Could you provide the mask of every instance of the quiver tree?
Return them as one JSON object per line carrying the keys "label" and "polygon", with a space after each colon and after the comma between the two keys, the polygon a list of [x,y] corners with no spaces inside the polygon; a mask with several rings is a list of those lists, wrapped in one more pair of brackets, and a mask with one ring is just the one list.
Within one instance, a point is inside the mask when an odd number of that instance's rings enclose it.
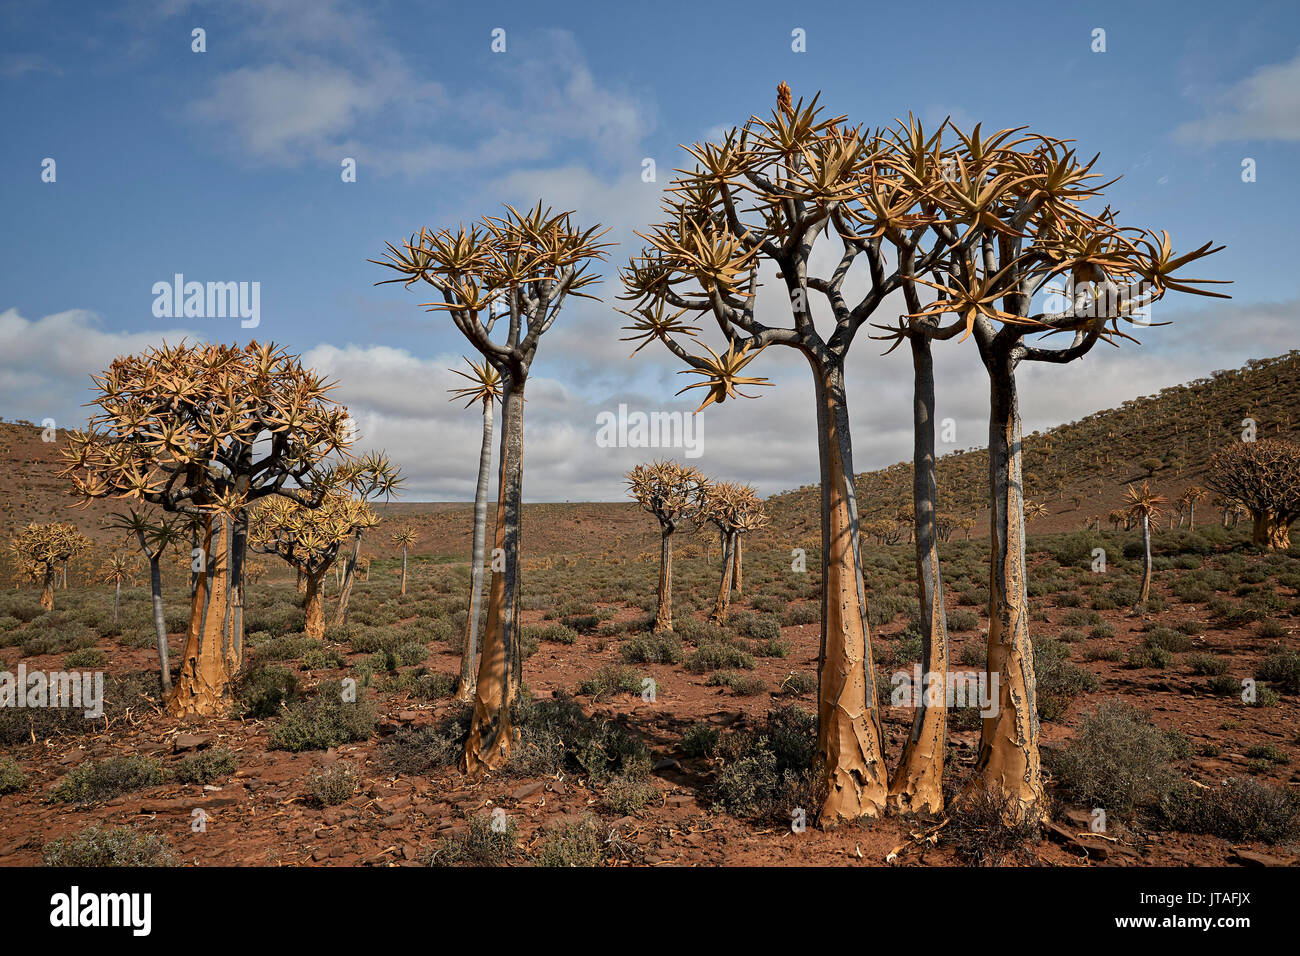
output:
{"label": "quiver tree", "polygon": [[10,547],[17,565],[25,569],[42,587],[40,603],[43,610],[49,611],[53,609],[56,572],[74,555],[83,550],[85,540],[73,525],[58,522],[46,524],[31,523],[10,541]]}
{"label": "quiver tree", "polygon": [[1255,546],[1269,550],[1290,548],[1290,527],[1300,515],[1300,445],[1284,439],[1262,439],[1252,442],[1236,443],[1221,450],[1210,459],[1207,483],[1226,498],[1234,510],[1243,508],[1253,521],[1252,540]]}
{"label": "quiver tree", "polygon": [[736,547],[741,535],[762,527],[767,519],[760,500],[752,487],[728,482],[701,485],[697,493],[695,508],[700,518],[713,524],[718,530],[722,543],[722,569],[718,596],[710,620],[718,624],[724,623],[728,612],[735,564],[734,557]]}
{"label": "quiver tree", "polygon": [[1025,502],[1025,518],[1027,522],[1044,518],[1049,516],[1049,508],[1040,502]]}
{"label": "quiver tree", "polygon": [[342,490],[328,492],[320,506],[313,508],[285,498],[271,498],[251,509],[249,524],[249,547],[260,553],[276,555],[292,566],[306,581],[304,603],[306,636],[320,639],[326,634],[326,618],[323,608],[323,581],[344,545],[354,540],[359,529],[376,526],[378,520],[368,503]]}
{"label": "quiver tree", "polygon": [[[985,719],[971,787],[1010,794],[1009,816],[1037,820],[1045,815],[1026,585],[1021,425],[1015,371],[1023,360],[1064,364],[1086,355],[1097,342],[1128,338],[1119,323],[1146,323],[1145,309],[1170,291],[1217,295],[1199,287],[1209,281],[1176,277],[1182,267],[1217,250],[1208,243],[1188,254],[1174,255],[1168,235],[1119,227],[1109,207],[1090,214],[1081,205],[1101,195],[1093,160],[1082,164],[1062,140],[1009,129],[985,137],[977,126],[968,134],[954,128],[955,142],[943,143],[945,124],[928,139],[919,124],[909,121],[879,138],[886,153],[871,175],[879,193],[891,200],[889,220],[875,219],[903,266],[909,326],[934,338],[973,337],[990,382],[989,454],[991,557],[988,674],[997,676],[999,700],[995,715]],[[1053,348],[1025,342],[1028,333],[1064,334],[1069,344]],[[1035,297],[1046,289],[1060,299],[1060,307],[1038,308]],[[1064,293],[1048,285],[1066,276]],[[933,317],[940,321],[918,326],[913,320]],[[919,305],[922,292],[935,297],[928,305]]]}
{"label": "quiver tree", "polygon": [[391,538],[393,544],[401,549],[402,559],[400,577],[400,595],[406,595],[408,551],[414,545],[417,539],[417,531],[409,525],[400,528],[394,532]]}
{"label": "quiver tree", "polygon": [[672,631],[672,536],[681,522],[695,515],[702,491],[708,484],[708,479],[695,468],[668,461],[656,461],[648,465],[637,465],[626,476],[632,498],[644,509],[657,518],[661,529],[661,564],[658,591],[658,604],[654,632]]}
{"label": "quiver tree", "polygon": [[1140,522],[1143,537],[1144,557],[1143,576],[1138,601],[1138,605],[1144,605],[1148,599],[1152,575],[1151,531],[1152,523],[1162,512],[1162,506],[1167,500],[1164,496],[1153,493],[1149,487],[1148,482],[1144,481],[1138,489],[1128,485],[1125,497],[1127,505],[1126,512],[1131,518]]}
{"label": "quiver tree", "polygon": [[476,669],[482,613],[483,584],[486,572],[486,531],[489,485],[491,466],[494,404],[502,399],[502,378],[496,368],[486,359],[478,363],[466,359],[470,372],[452,371],[471,382],[469,386],[452,390],[453,400],[466,399],[466,409],[477,402],[481,405],[482,433],[475,489],[468,608],[462,642],[460,671],[456,699],[467,702],[474,699],[477,681]]}
{"label": "quiver tree", "polygon": [[109,522],[109,527],[124,531],[135,540],[149,565],[153,623],[159,660],[161,686],[165,695],[172,691],[167,628],[162,589],[161,558],[167,547],[177,545],[185,540],[188,534],[188,527],[194,520],[192,516],[180,515],[164,515],[154,522],[145,512],[130,509],[125,515],[118,514]]}
{"label": "quiver tree", "polygon": [[515,738],[509,711],[521,682],[520,619],[520,521],[522,497],[523,413],[526,381],[541,337],[553,326],[568,296],[593,297],[583,291],[599,279],[590,266],[605,255],[601,226],[584,229],[573,223],[570,212],[554,213],[540,204],[523,214],[508,205],[505,217],[487,217],[467,229],[424,230],[398,246],[389,243],[384,260],[371,260],[398,271],[400,278],[385,281],[430,285],[437,295],[426,308],[447,313],[458,330],[501,376],[503,409],[495,545],[501,552],[502,571],[492,575],[486,626],[481,649],[473,715],[461,767],[467,773],[499,769],[507,762]]}
{"label": "quiver tree", "polygon": [[110,555],[101,568],[99,576],[100,580],[114,585],[113,624],[117,625],[119,618],[120,594],[123,581],[134,582],[137,565],[132,556],[115,552]]}
{"label": "quiver tree", "polygon": [[338,480],[337,463],[351,441],[345,409],[326,395],[333,386],[275,345],[252,342],[243,347],[213,344],[166,346],[116,359],[102,375],[93,376],[98,409],[84,431],[69,432],[65,471],[83,501],[110,497],[154,504],[168,512],[191,516],[198,520],[196,579],[178,681],[167,704],[175,715],[220,713],[228,707],[232,684],[243,662],[243,566],[247,539],[247,508],[265,496],[282,496],[315,508]]}
{"label": "quiver tree", "polygon": [[[362,502],[379,499],[390,500],[404,480],[399,471],[382,452],[372,452],[339,468],[336,481]],[[361,564],[360,550],[363,533],[379,523],[378,517],[371,511],[353,525],[352,544],[344,570],[339,597],[332,623],[339,627],[346,623],[352,587]],[[369,562],[367,558],[363,567],[368,577]]]}

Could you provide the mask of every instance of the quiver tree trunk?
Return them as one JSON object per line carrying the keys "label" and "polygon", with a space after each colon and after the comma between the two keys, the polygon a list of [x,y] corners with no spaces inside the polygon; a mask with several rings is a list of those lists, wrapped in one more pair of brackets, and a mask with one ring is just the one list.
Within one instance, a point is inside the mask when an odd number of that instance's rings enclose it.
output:
{"label": "quiver tree trunk", "polygon": [[350,601],[350,595],[355,580],[361,539],[361,533],[358,529],[354,536],[353,547],[348,557],[340,590],[339,598],[332,624],[337,627],[345,624]]}
{"label": "quiver tree trunk", "polygon": [[308,590],[307,581],[307,574],[302,569],[298,569],[296,579],[296,593],[301,597],[306,595]]}
{"label": "quiver tree trunk", "polygon": [[199,577],[192,603],[190,620],[183,649],[179,679],[168,705],[169,711],[177,716],[222,714],[227,709],[234,680],[242,664],[243,644],[243,552],[246,536],[243,521],[233,522],[227,515],[205,518],[201,541],[205,566]]}
{"label": "quiver tree trunk", "polygon": [[1252,541],[1257,547],[1267,550],[1285,550],[1290,548],[1290,521],[1272,512],[1258,512],[1252,515]]}
{"label": "quiver tree trunk", "polygon": [[501,551],[503,571],[492,573],[486,625],[480,655],[472,723],[461,765],[462,770],[475,775],[483,770],[498,770],[506,764],[515,741],[509,708],[519,688],[521,657],[519,643],[519,544],[522,486],[522,440],[524,384],[520,377],[509,376],[505,387],[495,547]]}
{"label": "quiver tree trunk", "polygon": [[722,569],[718,596],[715,602],[715,608],[710,616],[709,620],[720,625],[724,623],[729,609],[730,593],[734,563],[733,559],[736,535],[732,534],[723,534],[721,558]]}
{"label": "quiver tree trunk", "polygon": [[1151,529],[1150,515],[1143,514],[1141,518],[1144,554],[1143,574],[1138,602],[1139,605],[1145,605],[1149,597],[1152,574]]}
{"label": "quiver tree trunk", "polygon": [[871,663],[867,605],[862,574],[856,496],[852,473],[851,440],[842,368],[834,364],[823,367],[811,356],[816,382],[821,483],[823,604],[819,671],[817,764],[826,796],[818,818],[823,827],[844,821],[877,816],[887,804],[887,781],[873,667]]}
{"label": "quiver tree trunk", "polygon": [[52,610],[54,606],[54,596],[55,572],[52,565],[48,565],[43,575],[43,584],[40,605],[43,610],[48,611]]}
{"label": "quiver tree trunk", "polygon": [[983,720],[980,748],[972,785],[1009,796],[1013,803],[1009,811],[1021,819],[1041,819],[1045,813],[1045,794],[1042,780],[1039,747],[1039,732],[1025,567],[1021,426],[1013,367],[1009,357],[995,347],[980,350],[988,370],[991,388],[989,449],[991,520],[991,567],[987,679],[998,681],[996,714]]}
{"label": "quiver tree trunk", "polygon": [[117,625],[119,618],[120,597],[121,589],[121,580],[119,577],[115,582],[113,610],[113,624]]}
{"label": "quiver tree trunk", "polygon": [[160,568],[161,554],[149,553],[150,575],[150,583],[153,619],[160,668],[161,686],[164,693],[168,694],[173,690],[170,670],[168,637],[162,591],[161,566]]}
{"label": "quiver tree trunk", "polygon": [[401,576],[400,583],[400,594],[404,596],[406,593],[407,571],[407,548],[404,546],[402,550]]}
{"label": "quiver tree trunk", "polygon": [[743,536],[737,533],[734,536],[733,555],[733,577],[732,584],[737,594],[743,593]]}
{"label": "quiver tree trunk", "polygon": [[661,529],[661,564],[658,593],[658,605],[654,629],[654,633],[668,632],[673,630],[672,611],[672,546],[671,541],[674,530],[671,525],[663,525]]}
{"label": "quiver tree trunk", "polygon": [[489,399],[484,401],[482,434],[473,517],[473,533],[470,572],[470,585],[469,604],[462,644],[459,684],[457,698],[462,701],[474,700],[477,681],[476,668],[480,634],[480,624],[484,586],[487,508],[491,466],[493,426],[493,402]]}
{"label": "quiver tree trunk", "polygon": [[304,607],[305,611],[305,636],[319,639],[323,638],[326,632],[326,616],[324,610],[323,591],[322,587],[326,571],[322,571],[304,574],[305,584]]}
{"label": "quiver tree trunk", "polygon": [[[948,678],[948,644],[942,581],[936,538],[937,489],[934,470],[934,390],[933,361],[929,339],[922,335],[910,336],[914,367],[914,450],[913,493],[918,592],[925,673],[920,687],[912,687],[912,705],[916,708],[912,728],[889,792],[890,805],[899,811],[937,814],[943,810],[943,777],[946,748],[946,686]],[[938,699],[930,700],[931,686]]]}

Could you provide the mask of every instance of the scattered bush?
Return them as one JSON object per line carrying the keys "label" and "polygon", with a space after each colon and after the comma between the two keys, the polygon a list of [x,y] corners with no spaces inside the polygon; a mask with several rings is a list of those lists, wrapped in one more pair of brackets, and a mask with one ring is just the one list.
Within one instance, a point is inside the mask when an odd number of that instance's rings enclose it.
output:
{"label": "scattered bush", "polygon": [[334,806],[342,803],[351,797],[356,788],[358,774],[351,764],[341,761],[330,765],[323,770],[314,771],[308,776],[307,789],[311,802],[317,806]]}
{"label": "scattered bush", "polygon": [[180,783],[205,785],[218,778],[231,774],[237,769],[238,761],[234,754],[224,747],[214,747],[185,757],[177,764],[174,770],[175,779]]}
{"label": "scattered bush", "polygon": [[107,758],[101,762],[84,763],[66,774],[51,792],[50,800],[85,805],[103,801],[130,792],[162,784],[165,778],[163,766],[159,760],[138,755],[124,755]]}
{"label": "scattered bush", "polygon": [[1168,736],[1160,731],[1139,708],[1117,701],[1105,701],[1083,719],[1073,740],[1061,751],[1047,750],[1048,762],[1062,789],[1071,799],[1086,806],[1103,806],[1110,812],[1123,813],[1160,804],[1172,791],[1179,778],[1169,766],[1174,757],[1174,749]]}
{"label": "scattered bush", "polygon": [[268,748],[296,752],[316,749],[322,750],[367,738],[373,733],[377,718],[372,706],[358,693],[356,701],[344,701],[341,683],[327,681],[319,686],[316,696],[290,705],[277,725],[270,731]]}
{"label": "scattered bush", "polygon": [[42,852],[42,863],[52,867],[167,867],[180,865],[178,859],[164,838],[137,830],[134,826],[125,826],[102,829],[93,826],[73,836],[53,841],[45,845]]}

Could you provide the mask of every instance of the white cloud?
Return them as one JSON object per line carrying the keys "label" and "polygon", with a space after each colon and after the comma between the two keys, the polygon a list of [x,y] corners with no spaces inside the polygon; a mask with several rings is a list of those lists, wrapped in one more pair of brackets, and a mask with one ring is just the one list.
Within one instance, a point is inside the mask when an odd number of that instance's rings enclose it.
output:
{"label": "white cloud", "polygon": [[[581,334],[565,338],[554,331],[544,340],[527,392],[525,419],[525,495],[528,500],[615,500],[623,496],[623,476],[635,463],[663,455],[683,459],[682,450],[597,447],[597,415],[625,403],[635,411],[691,411],[699,401],[695,393],[675,399],[672,393],[683,384],[675,359],[653,345],[630,363],[612,325],[600,330],[598,305]],[[408,476],[407,501],[472,499],[482,429],[478,410],[450,400],[449,389],[463,384],[448,369],[462,365],[460,352],[423,356],[403,348],[322,343],[305,349],[303,361],[339,384],[332,396],[347,405],[361,428],[361,449],[385,448]],[[1098,347],[1082,361],[1065,366],[1021,365],[1020,379],[1025,432],[1044,429],[1257,357],[1280,354],[1294,346],[1299,301],[1247,305],[1223,304],[1167,315],[1173,326],[1146,330],[1144,346]],[[691,461],[721,479],[751,481],[767,494],[817,481],[817,450],[810,370],[793,350],[774,348],[749,367],[754,374],[771,377],[774,387],[753,390],[760,398],[711,406],[703,415],[703,457]],[[60,425],[85,423],[90,373],[104,369],[115,356],[186,336],[185,329],[107,332],[93,313],[75,310],[29,320],[11,309],[0,313],[0,408],[8,418],[55,418]],[[881,344],[863,339],[854,345],[846,373],[857,470],[879,468],[911,456],[911,369],[906,347],[881,358]],[[943,452],[987,443],[987,381],[972,341],[935,345],[938,416],[957,420],[957,443]],[[623,363],[601,373],[596,357],[614,348]],[[630,384],[633,371],[643,371],[639,384]]]}
{"label": "white cloud", "polygon": [[1300,140],[1300,52],[1286,63],[1265,65],[1216,96],[1207,114],[1200,119],[1182,124],[1174,132],[1180,141],[1207,144],[1243,140],[1270,140],[1293,141]]}

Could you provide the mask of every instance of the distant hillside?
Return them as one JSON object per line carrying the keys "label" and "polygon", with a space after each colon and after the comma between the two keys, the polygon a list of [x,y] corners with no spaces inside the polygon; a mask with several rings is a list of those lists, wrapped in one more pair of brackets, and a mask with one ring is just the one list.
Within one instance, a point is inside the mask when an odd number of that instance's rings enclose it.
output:
{"label": "distant hillside", "polygon": [[[1144,459],[1160,459],[1151,481],[1157,490],[1173,499],[1190,483],[1203,483],[1204,466],[1210,455],[1225,443],[1239,440],[1243,419],[1254,419],[1259,437],[1296,437],[1300,429],[1300,350],[1283,356],[1251,361],[1240,369],[1223,371],[1025,438],[1025,478],[1028,497],[1048,505],[1051,515],[1031,525],[1031,533],[1070,530],[1118,506],[1126,484],[1145,478]],[[67,482],[57,477],[58,450],[66,440],[61,430],[55,442],[43,442],[40,428],[29,422],[0,422],[0,464],[5,487],[0,497],[0,539],[31,521],[71,520],[88,536],[106,545],[121,540],[101,527],[116,503],[99,501],[86,510],[73,510]],[[602,503],[537,503],[524,506],[523,537],[525,559],[540,560],[549,555],[632,557],[657,548],[658,532],[654,519],[629,502]],[[421,535],[415,552],[443,560],[466,561],[470,546],[472,512],[470,503],[397,503],[379,506],[386,522],[366,539],[366,553],[390,555],[389,535],[397,519],[412,522]],[[987,452],[976,449],[944,455],[937,466],[941,514],[976,518],[975,537],[986,533]],[[910,504],[911,464],[902,463],[856,476],[863,519],[892,518]],[[769,498],[773,521],[768,537],[781,543],[818,534],[818,491],[813,485]],[[1215,520],[1212,507],[1199,507],[1198,521]]]}
{"label": "distant hillside", "polygon": [[[1147,477],[1142,461],[1159,458],[1160,464],[1150,478],[1153,487],[1172,499],[1193,483],[1203,483],[1205,462],[1222,445],[1240,439],[1243,419],[1254,419],[1258,437],[1295,437],[1300,430],[1300,350],[1285,355],[1250,361],[1241,369],[1216,371],[1209,377],[1166,389],[1040,433],[1025,435],[1023,468],[1027,498],[1047,504],[1051,516],[1034,523],[1032,531],[1059,531],[1082,527],[1090,515],[1104,515],[1118,506],[1127,484]],[[940,514],[977,519],[975,535],[987,533],[988,454],[983,448],[946,454],[936,462]],[[912,464],[908,461],[856,476],[856,486],[863,519],[892,518],[911,504]],[[768,499],[775,525],[800,535],[817,533],[818,488],[807,486]],[[1211,518],[1212,508],[1199,506],[1198,522]]]}

